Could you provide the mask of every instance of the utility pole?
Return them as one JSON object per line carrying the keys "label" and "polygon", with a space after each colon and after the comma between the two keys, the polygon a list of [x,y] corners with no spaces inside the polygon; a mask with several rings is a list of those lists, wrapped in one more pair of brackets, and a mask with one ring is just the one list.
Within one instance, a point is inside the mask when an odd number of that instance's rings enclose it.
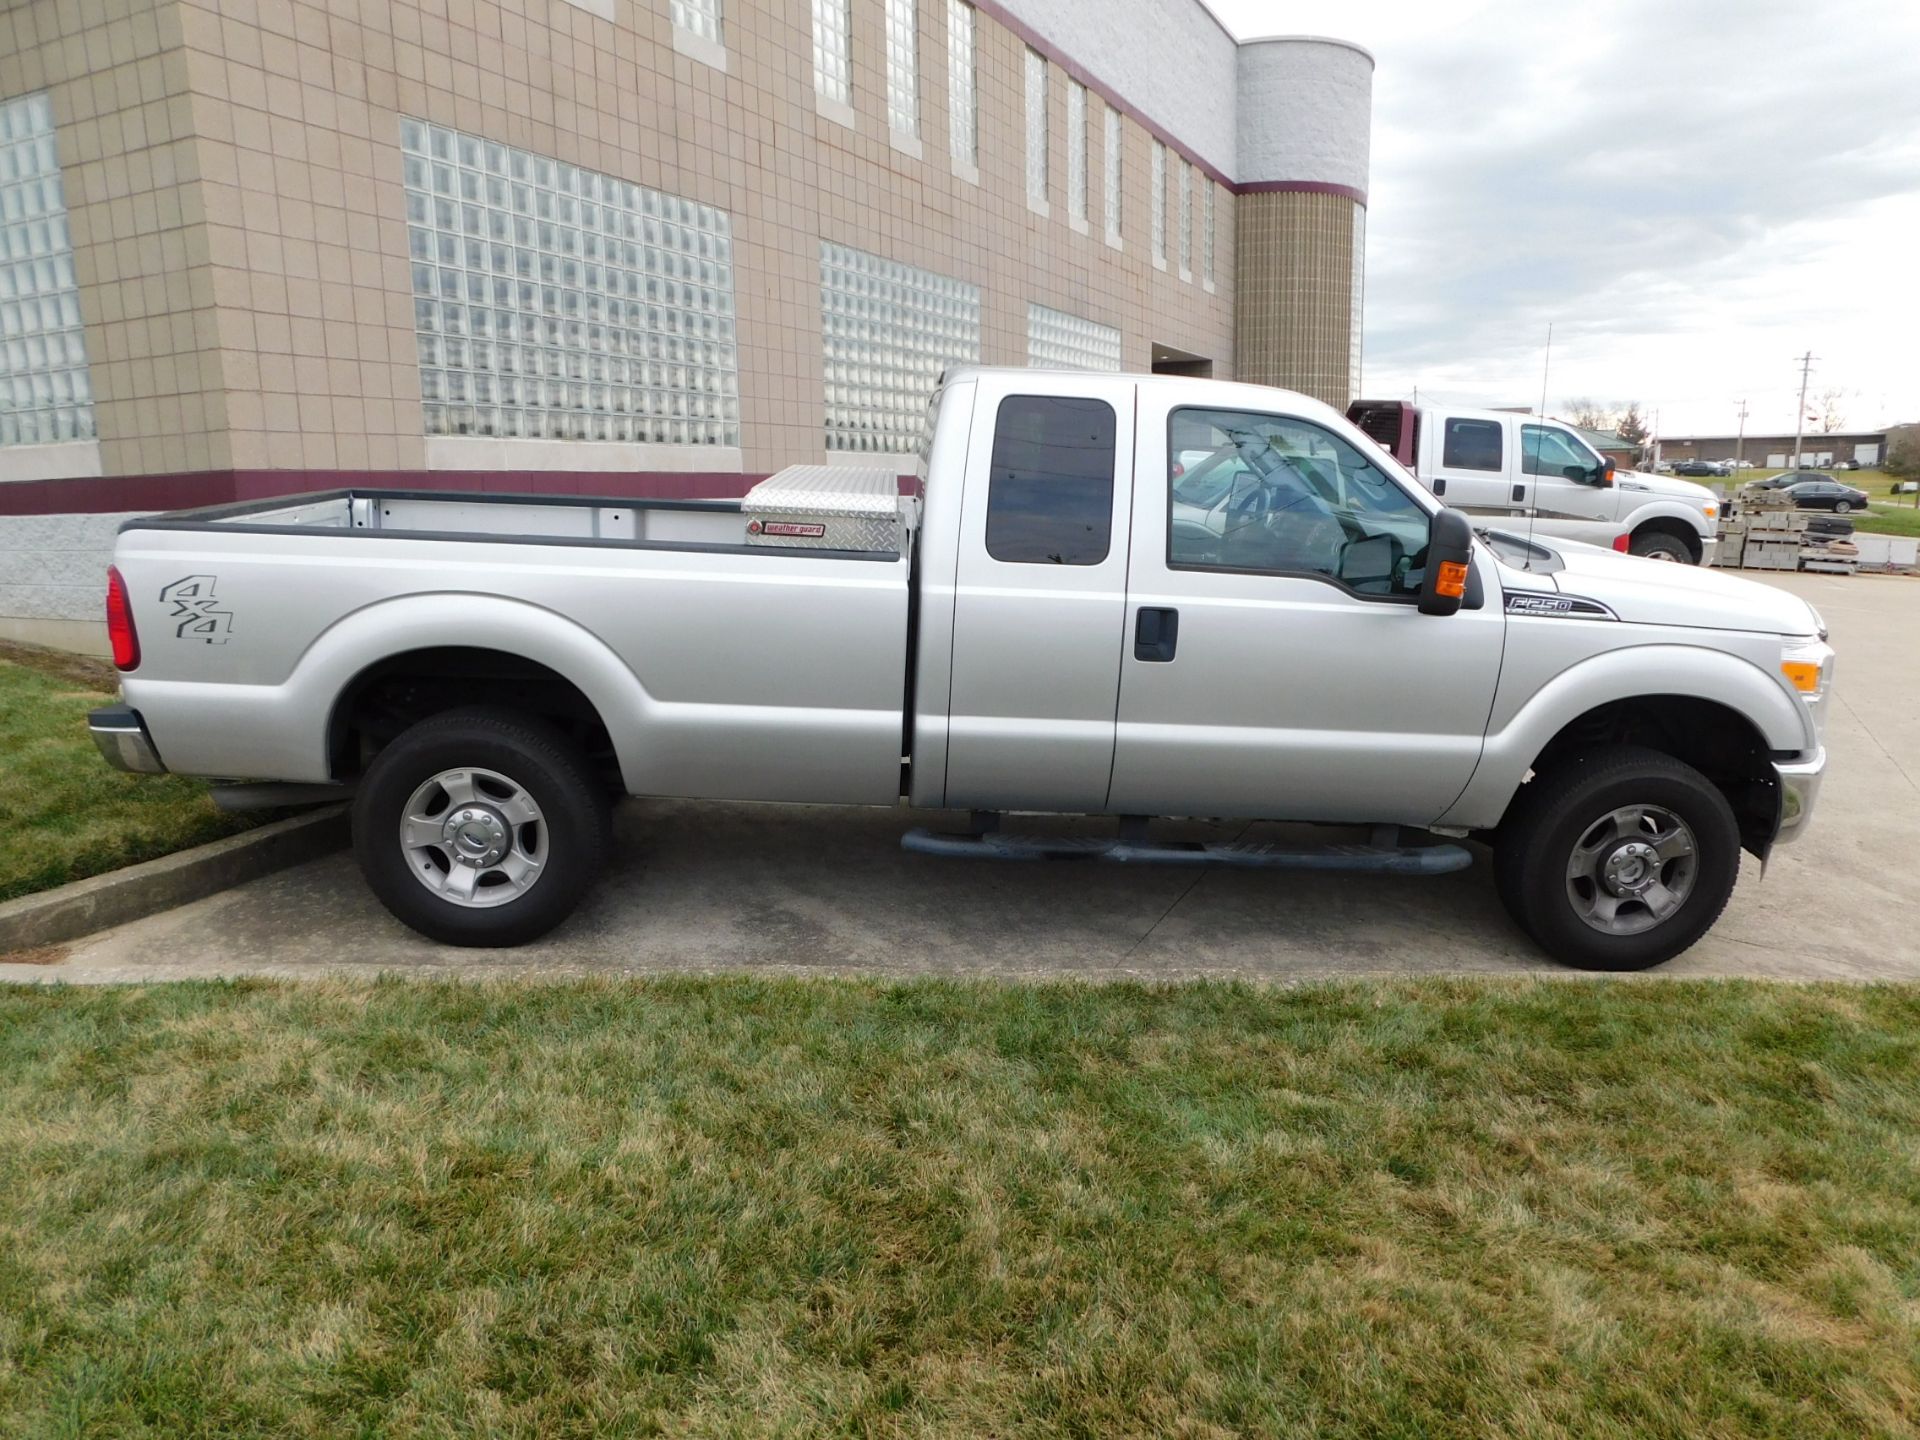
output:
{"label": "utility pole", "polygon": [[1802,383],[1800,388],[1799,403],[1796,413],[1796,429],[1794,451],[1791,463],[1795,470],[1802,468],[1801,454],[1806,416],[1805,403],[1811,367],[1816,357],[1809,351],[1803,357],[1799,357],[1802,370]]}
{"label": "utility pole", "polygon": [[1744,426],[1748,416],[1748,400],[1742,399],[1739,403],[1740,408],[1738,414],[1739,426],[1736,442],[1735,469],[1737,473],[1744,469]]}

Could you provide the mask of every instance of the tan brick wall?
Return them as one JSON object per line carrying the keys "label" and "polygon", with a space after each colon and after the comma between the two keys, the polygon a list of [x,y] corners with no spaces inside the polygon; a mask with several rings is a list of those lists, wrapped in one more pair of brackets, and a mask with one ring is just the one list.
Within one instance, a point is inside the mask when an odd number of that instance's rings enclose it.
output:
{"label": "tan brick wall", "polygon": [[1102,214],[1104,101],[1088,103],[1088,235],[1068,225],[1066,72],[1050,67],[1051,217],[1030,213],[1025,200],[1023,42],[984,14],[978,17],[980,184],[954,178],[948,159],[947,0],[920,0],[921,160],[892,148],[887,133],[883,0],[853,0],[854,131],[815,114],[809,6],[802,0],[726,0],[726,74],[675,52],[667,0],[615,0],[613,23],[563,0],[355,0],[152,0],[112,23],[82,24],[105,7],[73,0],[33,0],[0,19],[2,95],[51,87],[68,182],[106,471],[118,475],[212,468],[414,469],[425,464],[401,176],[400,117],[418,117],[720,207],[733,217],[745,469],[759,472],[822,454],[819,240],[826,238],[972,282],[983,289],[983,361],[1025,364],[1027,305],[1034,301],[1121,329],[1125,367],[1146,370],[1155,342],[1214,359],[1218,375],[1234,372],[1235,199],[1217,195],[1215,295],[1200,285],[1201,196],[1195,192],[1195,278],[1155,270],[1148,254],[1150,135],[1130,116],[1125,127],[1125,250],[1106,246]]}
{"label": "tan brick wall", "polygon": [[1280,191],[1246,194],[1238,198],[1238,292],[1240,309],[1235,358],[1241,380],[1299,390],[1343,409],[1349,403],[1353,301],[1352,282],[1358,204],[1342,195],[1302,191]]}
{"label": "tan brick wall", "polygon": [[127,0],[111,5],[72,0],[25,0],[0,10],[0,98],[46,90],[52,101],[104,468],[110,474],[190,471],[230,465],[217,321],[197,183],[198,159],[179,13],[172,0]]}

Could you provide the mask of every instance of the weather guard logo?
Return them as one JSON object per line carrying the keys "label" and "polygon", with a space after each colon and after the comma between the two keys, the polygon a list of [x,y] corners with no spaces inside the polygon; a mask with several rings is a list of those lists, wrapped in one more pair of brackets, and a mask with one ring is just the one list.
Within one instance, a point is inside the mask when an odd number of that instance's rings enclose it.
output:
{"label": "weather guard logo", "polygon": [[178,621],[175,633],[179,639],[198,639],[210,645],[225,644],[231,634],[232,612],[215,608],[217,578],[210,575],[196,575],[180,579],[164,587],[160,593],[160,601],[173,607],[169,618]]}

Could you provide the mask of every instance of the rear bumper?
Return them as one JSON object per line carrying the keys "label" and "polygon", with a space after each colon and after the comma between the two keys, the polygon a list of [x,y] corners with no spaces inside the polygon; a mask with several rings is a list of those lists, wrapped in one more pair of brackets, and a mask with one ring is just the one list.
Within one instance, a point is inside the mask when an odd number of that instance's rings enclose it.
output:
{"label": "rear bumper", "polygon": [[1826,764],[1826,750],[1821,746],[1810,760],[1774,763],[1780,783],[1781,817],[1774,839],[1776,845],[1792,841],[1804,834],[1817,800]]}
{"label": "rear bumper", "polygon": [[166,767],[161,761],[138,712],[123,706],[95,710],[89,713],[89,730],[96,745],[105,760],[116,769],[133,773],[152,774],[166,773]]}

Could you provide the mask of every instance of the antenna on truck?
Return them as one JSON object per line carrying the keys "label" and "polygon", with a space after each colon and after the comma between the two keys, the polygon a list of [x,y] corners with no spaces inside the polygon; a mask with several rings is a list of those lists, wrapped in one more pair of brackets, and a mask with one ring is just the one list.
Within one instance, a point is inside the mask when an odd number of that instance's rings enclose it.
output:
{"label": "antenna on truck", "polygon": [[[1548,393],[1553,325],[1550,320],[1547,333],[1543,369],[1541,400],[1536,417],[1544,421]],[[1528,499],[1528,550],[1526,568],[1531,571],[1533,551],[1534,530],[1537,519],[1537,493],[1529,493],[1527,489],[1528,482],[1523,478],[1520,483]],[[1522,477],[1527,475],[1525,427],[1523,423],[1519,458]],[[1531,487],[1532,492],[1537,492],[1538,474],[1536,468]]]}

